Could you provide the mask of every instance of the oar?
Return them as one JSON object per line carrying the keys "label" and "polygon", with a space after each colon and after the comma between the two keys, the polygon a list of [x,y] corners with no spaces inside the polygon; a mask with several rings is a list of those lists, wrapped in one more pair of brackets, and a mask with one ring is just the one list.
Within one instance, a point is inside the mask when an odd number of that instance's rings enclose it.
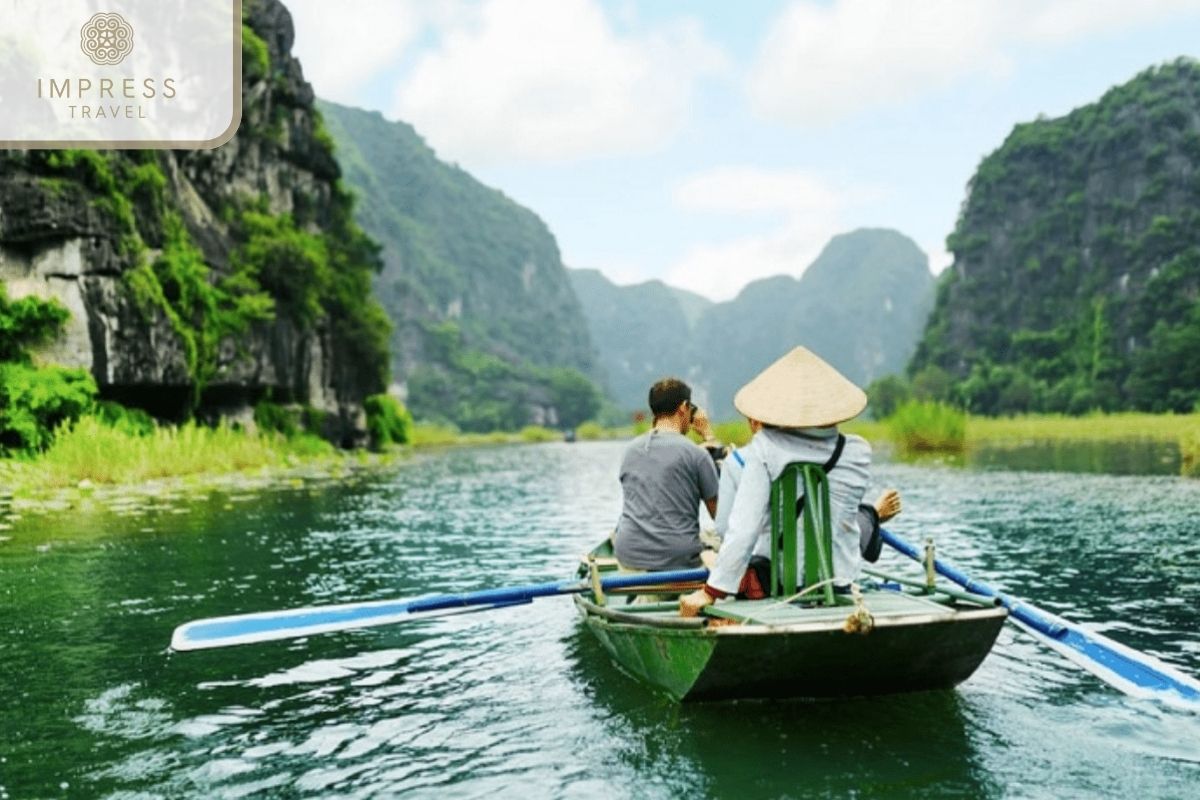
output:
{"label": "oar", "polygon": [[[300,608],[203,619],[185,623],[174,630],[170,648],[179,651],[207,649],[301,637],[334,631],[377,626],[452,613],[466,613],[527,603],[539,597],[577,593],[592,590],[588,580],[566,580],[457,594],[427,596],[410,600],[372,601]],[[600,578],[601,589],[611,591],[639,587],[655,587],[701,581],[708,577],[708,569],[698,569],[616,575]]]}
{"label": "oar", "polygon": [[[997,591],[990,586],[974,579],[940,559],[935,559],[934,565],[937,572],[971,592],[997,598],[1009,610],[1011,619],[1037,639],[1111,685],[1131,695],[1169,700],[1181,699],[1190,703],[1200,703],[1200,681],[1149,655],[1120,644],[1102,635],[1038,608],[1032,604]],[[881,532],[885,542],[908,557],[921,562],[923,557],[916,547],[884,528]]]}

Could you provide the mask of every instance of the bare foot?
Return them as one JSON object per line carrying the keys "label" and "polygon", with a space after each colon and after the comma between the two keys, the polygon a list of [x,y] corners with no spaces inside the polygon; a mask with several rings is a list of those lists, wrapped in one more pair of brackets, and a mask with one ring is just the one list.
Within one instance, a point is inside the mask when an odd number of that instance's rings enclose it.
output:
{"label": "bare foot", "polygon": [[879,516],[880,522],[886,522],[901,513],[902,507],[900,495],[897,490],[889,488],[884,491],[875,502],[874,506]]}

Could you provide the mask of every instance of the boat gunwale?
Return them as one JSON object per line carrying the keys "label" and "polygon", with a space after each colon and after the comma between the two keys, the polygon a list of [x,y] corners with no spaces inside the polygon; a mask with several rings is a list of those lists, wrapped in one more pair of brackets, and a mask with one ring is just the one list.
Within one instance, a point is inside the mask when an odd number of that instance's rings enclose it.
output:
{"label": "boat gunwale", "polygon": [[[746,622],[716,626],[667,624],[684,620],[677,617],[657,621],[649,617],[629,618],[635,615],[609,611],[581,595],[575,595],[576,604],[584,614],[602,620],[606,625],[623,629],[652,629],[657,632],[699,633],[710,636],[729,636],[802,634],[842,630],[845,620],[803,622],[775,625],[757,622]],[[948,613],[935,614],[931,613],[905,614],[877,617],[874,622],[874,628],[886,628],[942,623],[969,622],[992,617],[1008,617],[1008,610],[1001,606],[992,608],[948,609]],[[616,618],[610,614],[621,614],[621,619]]]}

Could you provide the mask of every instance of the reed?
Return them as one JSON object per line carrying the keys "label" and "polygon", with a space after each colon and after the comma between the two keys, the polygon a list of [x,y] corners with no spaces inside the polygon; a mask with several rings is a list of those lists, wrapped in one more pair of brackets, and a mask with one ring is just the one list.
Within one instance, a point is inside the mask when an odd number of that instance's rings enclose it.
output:
{"label": "reed", "polygon": [[544,427],[531,425],[523,428],[518,434],[520,441],[524,442],[535,443],[561,441],[564,435],[559,431]]}
{"label": "reed", "polygon": [[1189,437],[1200,435],[1200,414],[1155,414],[1127,412],[1110,414],[1097,413],[1076,417],[1057,415],[1029,415],[1002,418],[970,417],[968,424],[968,440],[972,443],[1001,444],[1007,442],[1062,440],[1087,441],[1111,441],[1125,439],[1149,439],[1159,441],[1176,441],[1182,444]]}
{"label": "reed", "polygon": [[576,430],[576,438],[581,441],[595,441],[614,437],[609,434],[615,429],[607,429],[595,422],[585,422],[578,426]]}
{"label": "reed", "polygon": [[417,422],[412,429],[409,442],[415,448],[451,445],[459,443],[462,437],[462,433],[452,426],[423,422]]}
{"label": "reed", "polygon": [[903,405],[890,417],[885,422],[889,437],[902,452],[923,452],[962,453],[966,446],[967,417],[965,413],[953,407],[939,403],[914,401]]}
{"label": "reed", "polygon": [[183,425],[157,427],[143,435],[109,425],[90,415],[58,430],[51,446],[44,453],[16,465],[24,483],[49,487],[71,486],[86,481],[96,484],[133,483],[162,478],[208,473],[237,472],[260,467],[284,466],[296,458],[309,460],[335,457],[335,450],[329,443],[308,434],[287,438],[277,434],[248,434],[225,425],[211,428],[188,422]]}
{"label": "reed", "polygon": [[715,438],[726,444],[740,447],[746,444],[751,438],[751,433],[748,422],[744,419],[735,420],[717,423],[713,425],[713,431]]}
{"label": "reed", "polygon": [[1200,431],[1190,431],[1182,437],[1179,444],[1181,457],[1181,474],[1186,477],[1195,477],[1200,478]]}

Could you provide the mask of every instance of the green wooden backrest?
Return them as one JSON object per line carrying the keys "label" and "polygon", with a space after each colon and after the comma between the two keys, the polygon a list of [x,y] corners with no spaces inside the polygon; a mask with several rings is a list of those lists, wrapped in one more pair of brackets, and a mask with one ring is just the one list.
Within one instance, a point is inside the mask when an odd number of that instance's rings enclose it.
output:
{"label": "green wooden backrest", "polygon": [[[771,485],[771,586],[769,590],[772,596],[789,597],[810,586],[833,578],[832,533],[828,479],[821,465],[793,461]],[[826,605],[836,604],[832,584],[827,582],[818,596]],[[804,576],[797,575],[797,556],[800,546],[804,546]],[[802,486],[805,500],[802,514],[796,514],[797,489]],[[799,536],[801,519],[803,538]]]}

